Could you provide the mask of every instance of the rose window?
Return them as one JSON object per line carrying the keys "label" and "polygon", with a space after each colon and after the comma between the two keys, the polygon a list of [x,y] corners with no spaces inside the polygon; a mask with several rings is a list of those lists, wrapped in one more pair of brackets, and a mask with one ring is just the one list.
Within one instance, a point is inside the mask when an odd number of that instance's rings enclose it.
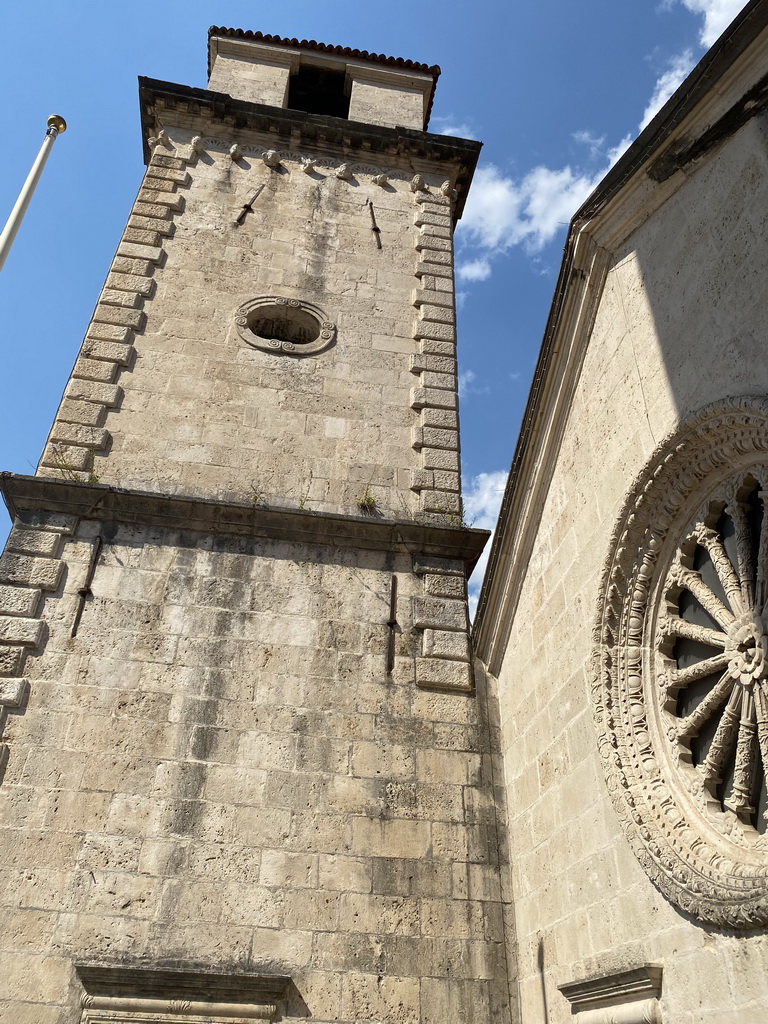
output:
{"label": "rose window", "polygon": [[764,617],[768,595],[768,517],[764,516],[764,496],[756,477],[749,475],[727,500],[711,501],[704,516],[694,524],[677,551],[664,583],[664,605],[657,627],[657,646],[663,656],[660,677],[664,709],[669,717],[668,737],[678,746],[681,761],[696,772],[712,802],[712,810],[730,814],[763,833],[766,827],[765,767],[768,762],[768,642]]}
{"label": "rose window", "polygon": [[593,706],[598,744],[609,793],[626,839],[654,884],[684,911],[712,924],[743,929],[768,925],[768,834],[766,788],[768,761],[768,514],[768,399],[730,398],[700,410],[658,446],[630,488],[613,529],[600,587],[594,649]]}

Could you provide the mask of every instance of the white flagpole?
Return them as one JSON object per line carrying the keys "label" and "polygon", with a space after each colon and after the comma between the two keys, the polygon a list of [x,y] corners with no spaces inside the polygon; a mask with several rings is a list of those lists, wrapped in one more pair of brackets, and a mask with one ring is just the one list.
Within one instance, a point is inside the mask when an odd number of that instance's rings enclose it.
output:
{"label": "white flagpole", "polygon": [[27,209],[55,140],[59,134],[66,130],[66,122],[60,115],[50,115],[47,120],[47,130],[43,143],[0,237],[0,271],[3,266]]}

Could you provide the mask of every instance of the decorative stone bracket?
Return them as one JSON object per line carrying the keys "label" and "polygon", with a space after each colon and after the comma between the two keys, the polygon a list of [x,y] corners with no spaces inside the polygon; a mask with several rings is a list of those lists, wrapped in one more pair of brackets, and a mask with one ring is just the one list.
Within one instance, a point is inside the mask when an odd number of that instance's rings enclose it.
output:
{"label": "decorative stone bracket", "polygon": [[[22,708],[29,686],[23,672],[27,653],[38,648],[43,640],[45,626],[38,613],[44,592],[56,591],[60,584],[65,569],[60,557],[64,537],[72,534],[77,521],[75,517],[59,513],[23,512],[17,516],[0,561],[0,739],[3,733],[8,711]],[[0,772],[4,768],[8,755],[8,745],[0,742]]]}
{"label": "decorative stone bracket", "polygon": [[472,693],[474,683],[471,659],[466,599],[466,579],[464,562],[460,560],[423,556],[414,557],[414,573],[423,579],[423,596],[413,597],[413,624],[415,629],[423,631],[422,655],[416,659],[416,684],[422,688]]}

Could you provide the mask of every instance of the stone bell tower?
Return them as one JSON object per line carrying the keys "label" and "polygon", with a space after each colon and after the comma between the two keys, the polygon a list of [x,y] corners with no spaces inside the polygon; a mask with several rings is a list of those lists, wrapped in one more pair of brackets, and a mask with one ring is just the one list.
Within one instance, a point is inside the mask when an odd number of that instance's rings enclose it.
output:
{"label": "stone bell tower", "polygon": [[39,1024],[304,1018],[319,1021],[477,1022],[507,1020],[508,992],[490,722],[482,680],[474,681],[467,632],[466,580],[487,536],[461,523],[452,241],[479,149],[478,144],[425,132],[439,68],[343,48],[213,27],[208,90],[139,80],[147,169],[34,478],[5,474],[2,492],[15,524],[0,563],[0,727],[3,773],[0,1017]]}

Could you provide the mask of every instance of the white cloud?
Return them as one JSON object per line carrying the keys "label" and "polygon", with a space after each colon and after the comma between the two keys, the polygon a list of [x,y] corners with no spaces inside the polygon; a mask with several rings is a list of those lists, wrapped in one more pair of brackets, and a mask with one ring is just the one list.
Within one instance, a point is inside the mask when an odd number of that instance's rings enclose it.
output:
{"label": "white cloud", "polygon": [[431,119],[430,126],[430,130],[437,134],[469,139],[476,139],[477,136],[473,127],[465,122],[459,122],[451,115],[447,116],[435,117]]}
{"label": "white cloud", "polygon": [[458,264],[456,273],[459,280],[476,281],[486,280],[491,275],[491,267],[489,261],[483,258],[479,258]]}
{"label": "white cloud", "polygon": [[691,49],[687,49],[682,53],[672,58],[667,69],[657,80],[651,97],[645,109],[640,125],[640,130],[644,129],[667,101],[690,72],[696,63]]}
{"label": "white cloud", "polygon": [[459,372],[458,379],[458,391],[460,397],[465,395],[470,388],[476,376],[472,370],[468,370]]}
{"label": "white cloud", "polygon": [[568,166],[556,170],[541,166],[533,169],[520,180],[505,176],[494,164],[478,168],[458,230],[458,237],[462,244],[479,248],[485,255],[469,262],[465,266],[488,264],[488,255],[502,252],[513,246],[522,244],[532,253],[542,249],[569,220],[603,175],[603,170],[596,174],[581,173]]}
{"label": "white cloud", "polygon": [[704,23],[700,32],[699,39],[702,46],[709,49],[745,5],[744,0],[682,0],[683,5],[693,13],[704,16]]}
{"label": "white cloud", "polygon": [[605,143],[605,136],[596,136],[586,130],[580,130],[572,133],[572,137],[575,141],[588,147],[590,158],[595,159],[602,155],[602,151]]}
{"label": "white cloud", "polygon": [[[504,471],[495,471],[488,473],[481,473],[471,479],[464,492],[464,516],[467,522],[477,528],[494,530],[495,528],[508,474]],[[468,585],[470,615],[473,619],[476,610],[480,589],[488,560],[492,541],[492,537],[486,545]]]}

